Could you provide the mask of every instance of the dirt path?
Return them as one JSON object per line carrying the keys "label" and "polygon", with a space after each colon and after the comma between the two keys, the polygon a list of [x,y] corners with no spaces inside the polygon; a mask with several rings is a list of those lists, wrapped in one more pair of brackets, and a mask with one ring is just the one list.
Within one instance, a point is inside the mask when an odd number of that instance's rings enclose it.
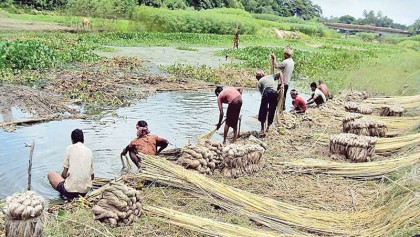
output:
{"label": "dirt path", "polygon": [[0,13],[0,33],[8,33],[13,32],[13,33],[25,31],[41,31],[45,32],[62,31],[72,31],[75,30],[71,28],[58,23],[52,23],[36,21],[23,20],[7,18],[5,15]]}

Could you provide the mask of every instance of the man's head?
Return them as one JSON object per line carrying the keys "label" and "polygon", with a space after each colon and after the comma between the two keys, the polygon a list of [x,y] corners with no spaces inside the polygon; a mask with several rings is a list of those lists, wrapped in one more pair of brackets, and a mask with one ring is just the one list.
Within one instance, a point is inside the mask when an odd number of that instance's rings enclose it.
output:
{"label": "man's head", "polygon": [[316,82],[312,82],[310,85],[312,91],[315,91],[317,87],[317,86]]}
{"label": "man's head", "polygon": [[256,75],[256,79],[259,80],[263,77],[265,76],[264,71],[260,69],[258,71],[257,69]]}
{"label": "man's head", "polygon": [[217,86],[215,90],[215,91],[216,96],[220,96],[218,95],[223,91],[223,87],[221,86]]}
{"label": "man's head", "polygon": [[291,97],[292,99],[296,99],[297,95],[298,95],[298,91],[294,89],[293,88],[290,92]]}
{"label": "man's head", "polygon": [[84,143],[84,136],[83,131],[79,129],[76,129],[72,131],[71,136],[72,143],[75,144],[79,142]]}
{"label": "man's head", "polygon": [[284,48],[284,57],[285,59],[289,58],[293,56],[293,49],[291,47],[287,46]]}
{"label": "man's head", "polygon": [[149,131],[147,122],[143,120],[141,120],[136,124],[137,132],[137,137],[139,137],[147,135],[150,133]]}
{"label": "man's head", "polygon": [[323,83],[323,81],[321,80],[320,79],[318,85],[324,84]]}

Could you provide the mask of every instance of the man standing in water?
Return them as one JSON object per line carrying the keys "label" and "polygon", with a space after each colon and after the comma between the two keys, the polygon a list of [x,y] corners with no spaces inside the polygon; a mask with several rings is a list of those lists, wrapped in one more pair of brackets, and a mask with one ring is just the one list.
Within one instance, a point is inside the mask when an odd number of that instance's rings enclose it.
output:
{"label": "man standing in water", "polygon": [[283,106],[283,110],[285,110],[285,104],[288,88],[293,74],[294,66],[294,62],[292,58],[293,54],[293,50],[291,47],[287,46],[284,49],[284,60],[278,64],[276,60],[276,55],[272,52],[271,56],[274,63],[274,66],[282,71],[284,79],[284,95]]}
{"label": "man standing in water", "polygon": [[226,121],[224,129],[224,135],[223,144],[226,144],[226,140],[229,127],[233,128],[233,138],[232,142],[235,143],[237,138],[237,125],[242,104],[242,99],[243,87],[228,87],[224,89],[220,86],[216,86],[215,93],[218,98],[217,99],[219,110],[219,121],[215,128],[219,129],[221,126],[224,113],[222,104],[224,103],[228,104],[227,112]]}
{"label": "man standing in water", "polygon": [[[264,76],[264,72],[259,70],[256,74],[256,78],[258,81],[258,89],[262,97],[260,106],[259,111],[258,119],[261,124],[261,129],[260,133],[264,135],[264,132],[269,130],[269,127],[273,122],[277,105],[278,98],[280,91],[276,91],[276,88],[283,88],[283,77],[281,72],[271,75]],[[267,113],[268,115],[267,127],[264,131],[265,122],[267,118]]]}
{"label": "man standing in water", "polygon": [[233,49],[236,49],[234,48],[238,49],[239,45],[239,38],[240,30],[240,26],[237,26],[237,27],[234,37],[234,41],[233,39],[234,44]]}
{"label": "man standing in water", "polygon": [[149,155],[158,155],[161,151],[167,147],[169,143],[166,139],[158,137],[157,135],[150,135],[150,130],[149,132],[147,121],[141,120],[136,124],[137,132],[137,138],[131,141],[129,145],[123,149],[120,156],[126,156],[127,152],[128,152],[131,159],[139,169],[141,165],[141,158],[138,153]]}
{"label": "man standing in water", "polygon": [[62,195],[68,199],[72,199],[81,196],[85,196],[92,186],[92,181],[94,178],[94,174],[92,156],[92,151],[84,145],[84,138],[83,131],[79,129],[72,130],[71,136],[72,144],[67,147],[64,162],[64,168],[61,175],[55,172],[48,172],[48,179],[52,187],[58,191]]}

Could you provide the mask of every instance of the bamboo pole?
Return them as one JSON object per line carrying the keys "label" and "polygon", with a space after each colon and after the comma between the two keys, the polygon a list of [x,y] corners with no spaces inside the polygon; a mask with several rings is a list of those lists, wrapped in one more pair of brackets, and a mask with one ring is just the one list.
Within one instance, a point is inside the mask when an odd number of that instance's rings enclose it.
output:
{"label": "bamboo pole", "polygon": [[28,147],[30,147],[30,152],[28,168],[28,178],[27,189],[28,191],[31,190],[31,177],[32,163],[33,153],[35,145],[34,139],[31,144],[31,145],[26,144],[25,146]]}

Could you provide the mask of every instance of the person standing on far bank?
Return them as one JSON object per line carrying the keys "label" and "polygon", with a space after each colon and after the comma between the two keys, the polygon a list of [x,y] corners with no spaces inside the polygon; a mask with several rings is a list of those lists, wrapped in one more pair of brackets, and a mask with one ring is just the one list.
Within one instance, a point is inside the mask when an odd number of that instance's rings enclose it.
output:
{"label": "person standing on far bank", "polygon": [[283,106],[283,110],[285,110],[285,103],[289,84],[291,80],[293,74],[294,66],[294,62],[292,57],[293,55],[293,50],[291,47],[287,46],[284,49],[284,59],[281,63],[277,63],[276,56],[274,53],[270,53],[274,63],[274,67],[279,69],[282,71],[284,79],[284,95]]}

